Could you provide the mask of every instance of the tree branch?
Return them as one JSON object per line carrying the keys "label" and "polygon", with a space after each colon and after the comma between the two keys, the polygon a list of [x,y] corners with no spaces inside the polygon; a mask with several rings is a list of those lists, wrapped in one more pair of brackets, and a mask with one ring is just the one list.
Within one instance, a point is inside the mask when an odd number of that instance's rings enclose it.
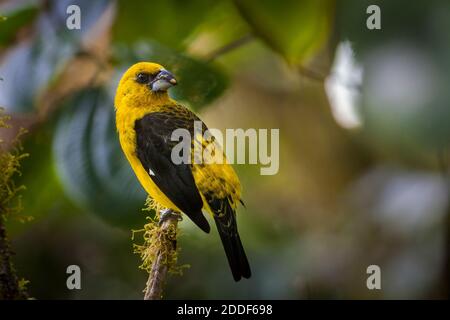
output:
{"label": "tree branch", "polygon": [[208,62],[211,62],[216,59],[223,55],[240,47],[254,40],[254,38],[252,34],[247,34],[242,37],[235,40],[213,51],[209,54],[205,60]]}
{"label": "tree branch", "polygon": [[21,289],[19,285],[19,281],[14,268],[11,261],[12,251],[11,251],[9,242],[6,235],[6,231],[3,222],[3,217],[0,216],[0,300],[8,300],[27,299],[28,297],[26,293]]}
{"label": "tree branch", "polygon": [[[219,48],[214,50],[210,53],[209,53],[205,59],[206,62],[211,62],[224,55],[244,45],[249,43],[255,39],[252,34],[247,34],[239,38],[232,41]],[[301,65],[297,67],[299,74],[303,76],[312,80],[320,82],[324,82],[327,76]]]}
{"label": "tree branch", "polygon": [[307,67],[303,66],[299,65],[301,66],[298,66],[298,70],[299,74],[307,78],[320,82],[324,82],[327,76],[322,74]]}
{"label": "tree branch", "polygon": [[154,251],[153,261],[149,272],[149,276],[146,284],[144,300],[161,300],[163,293],[163,289],[166,281],[167,275],[170,270],[176,262],[177,238],[177,225],[181,215],[170,212],[166,215],[160,214],[160,224],[153,230],[152,234],[153,240],[151,245],[148,249],[151,256]]}
{"label": "tree branch", "polygon": [[450,192],[449,194],[450,186],[450,150],[442,149],[438,153],[438,163],[442,176],[444,182],[447,189],[447,203],[446,214],[444,218],[444,222],[446,226],[444,230],[446,239],[444,256],[442,270],[442,285],[439,291],[439,293],[442,298],[449,297],[450,291],[450,287],[449,283],[450,279]]}
{"label": "tree branch", "polygon": [[[14,183],[14,174],[19,173],[20,160],[27,155],[21,154],[21,150],[20,146],[11,151],[5,151],[3,143],[0,137],[0,300],[8,300],[27,299],[28,296],[18,278],[12,262],[13,253],[7,235],[5,224],[7,218],[21,210],[20,199],[17,195],[23,187],[17,187]],[[0,110],[0,128],[10,128],[8,123],[9,117],[3,115],[1,107]],[[13,139],[18,140],[20,133]]]}

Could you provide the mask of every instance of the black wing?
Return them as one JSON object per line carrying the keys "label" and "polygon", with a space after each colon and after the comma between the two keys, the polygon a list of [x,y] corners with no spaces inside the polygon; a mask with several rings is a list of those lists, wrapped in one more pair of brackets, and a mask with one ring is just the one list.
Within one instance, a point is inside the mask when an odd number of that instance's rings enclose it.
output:
{"label": "black wing", "polygon": [[209,233],[210,227],[201,210],[203,206],[203,202],[194,180],[192,173],[190,164],[174,164],[171,159],[171,154],[173,146],[179,142],[171,141],[171,136],[173,131],[178,128],[184,128],[193,133],[194,121],[199,119],[195,117],[196,116],[187,110],[180,110],[180,112],[159,112],[151,113],[136,121],[135,125],[137,149],[137,156],[152,180],[165,195],[197,225],[204,231]]}

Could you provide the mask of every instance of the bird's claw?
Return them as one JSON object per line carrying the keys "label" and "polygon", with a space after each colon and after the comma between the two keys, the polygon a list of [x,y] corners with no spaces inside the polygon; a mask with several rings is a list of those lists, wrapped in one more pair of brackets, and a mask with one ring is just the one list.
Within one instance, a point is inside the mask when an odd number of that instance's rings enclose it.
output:
{"label": "bird's claw", "polygon": [[160,225],[161,225],[166,221],[169,219],[173,218],[177,220],[177,221],[181,221],[182,219],[182,217],[180,213],[176,212],[171,209],[165,209],[160,211],[159,224]]}

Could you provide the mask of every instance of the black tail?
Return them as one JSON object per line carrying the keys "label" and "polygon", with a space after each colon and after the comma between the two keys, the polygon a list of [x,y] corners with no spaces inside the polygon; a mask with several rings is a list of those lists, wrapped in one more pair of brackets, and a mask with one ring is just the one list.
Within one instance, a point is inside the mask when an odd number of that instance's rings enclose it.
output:
{"label": "black tail", "polygon": [[[236,219],[234,210],[230,207],[229,201],[225,199],[220,201],[220,210],[214,214],[214,218],[230,267],[235,281],[239,281],[241,277],[250,278],[251,272],[248,260],[238,233]],[[216,199],[215,203],[217,204]]]}

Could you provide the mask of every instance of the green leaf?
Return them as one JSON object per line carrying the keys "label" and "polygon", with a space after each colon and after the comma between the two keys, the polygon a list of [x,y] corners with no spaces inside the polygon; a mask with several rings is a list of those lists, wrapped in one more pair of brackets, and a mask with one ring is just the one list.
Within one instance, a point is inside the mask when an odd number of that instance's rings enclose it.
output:
{"label": "green leaf", "polygon": [[0,49],[8,45],[14,37],[18,30],[24,26],[32,22],[38,12],[37,7],[33,6],[26,6],[28,7],[23,7],[15,11],[4,16],[0,16],[0,21],[1,25],[0,32]]}
{"label": "green leaf", "polygon": [[[197,28],[195,33],[199,35],[200,41],[194,38],[194,51],[199,47],[200,50],[205,53],[209,53],[215,49],[222,47],[242,37],[250,34],[250,28],[247,23],[243,20],[238,11],[232,2],[233,1],[217,1],[216,5],[212,7],[202,23]],[[204,45],[196,46],[195,41],[206,43]]]}
{"label": "green leaf", "polygon": [[[104,12],[109,4],[108,0],[95,1],[81,0],[74,1],[68,0],[54,1],[50,1],[50,9],[42,13],[36,21],[36,37],[29,41],[24,42],[10,50],[0,64],[0,74],[3,79],[0,83],[0,105],[4,106],[8,112],[26,112],[33,111],[37,98],[60,73],[68,61],[78,52],[80,44],[84,37]],[[67,15],[65,10],[70,3],[79,5],[83,14],[82,19],[82,28],[78,30],[67,30],[65,23]]]}
{"label": "green leaf", "polygon": [[114,41],[122,43],[131,44],[138,41],[143,41],[156,40],[166,45],[179,49],[183,47],[184,41],[201,22],[216,3],[206,0],[198,0],[184,1],[176,0],[154,1],[148,1],[144,0],[132,1],[118,0],[117,16],[113,31],[113,37]]}
{"label": "green leaf", "polygon": [[171,97],[178,101],[188,103],[194,110],[198,110],[220,96],[224,91],[228,84],[228,80],[224,73],[215,66],[192,58],[154,42],[148,43],[140,43],[134,46],[132,50],[125,47],[118,48],[117,54],[121,64],[117,77],[119,78],[123,73],[127,69],[133,64],[139,61],[151,61],[156,62],[162,65],[168,70],[174,74],[179,84],[170,90]]}
{"label": "green leaf", "polygon": [[3,61],[0,65],[0,73],[3,80],[0,84],[0,105],[4,105],[8,112],[28,112],[33,110],[35,102],[39,94],[45,87],[58,64],[58,60],[52,60],[53,54],[50,58],[49,52],[43,51],[41,41],[37,41],[33,43],[25,42],[10,50]]}
{"label": "green leaf", "polygon": [[102,89],[90,89],[78,93],[66,103],[57,122],[53,144],[53,152],[57,171],[64,189],[70,199],[82,208],[98,215],[106,221],[129,229],[132,226],[142,225],[145,216],[139,212],[144,206],[146,196],[124,156],[120,147],[116,130],[113,102],[112,98]]}
{"label": "green leaf", "polygon": [[321,48],[329,37],[334,9],[334,0],[292,0],[280,2],[281,1],[265,0],[258,1],[246,0],[236,0],[234,1],[242,16],[249,24],[253,29],[254,33],[270,47],[274,50],[279,53],[291,64],[299,64],[309,58]]}

